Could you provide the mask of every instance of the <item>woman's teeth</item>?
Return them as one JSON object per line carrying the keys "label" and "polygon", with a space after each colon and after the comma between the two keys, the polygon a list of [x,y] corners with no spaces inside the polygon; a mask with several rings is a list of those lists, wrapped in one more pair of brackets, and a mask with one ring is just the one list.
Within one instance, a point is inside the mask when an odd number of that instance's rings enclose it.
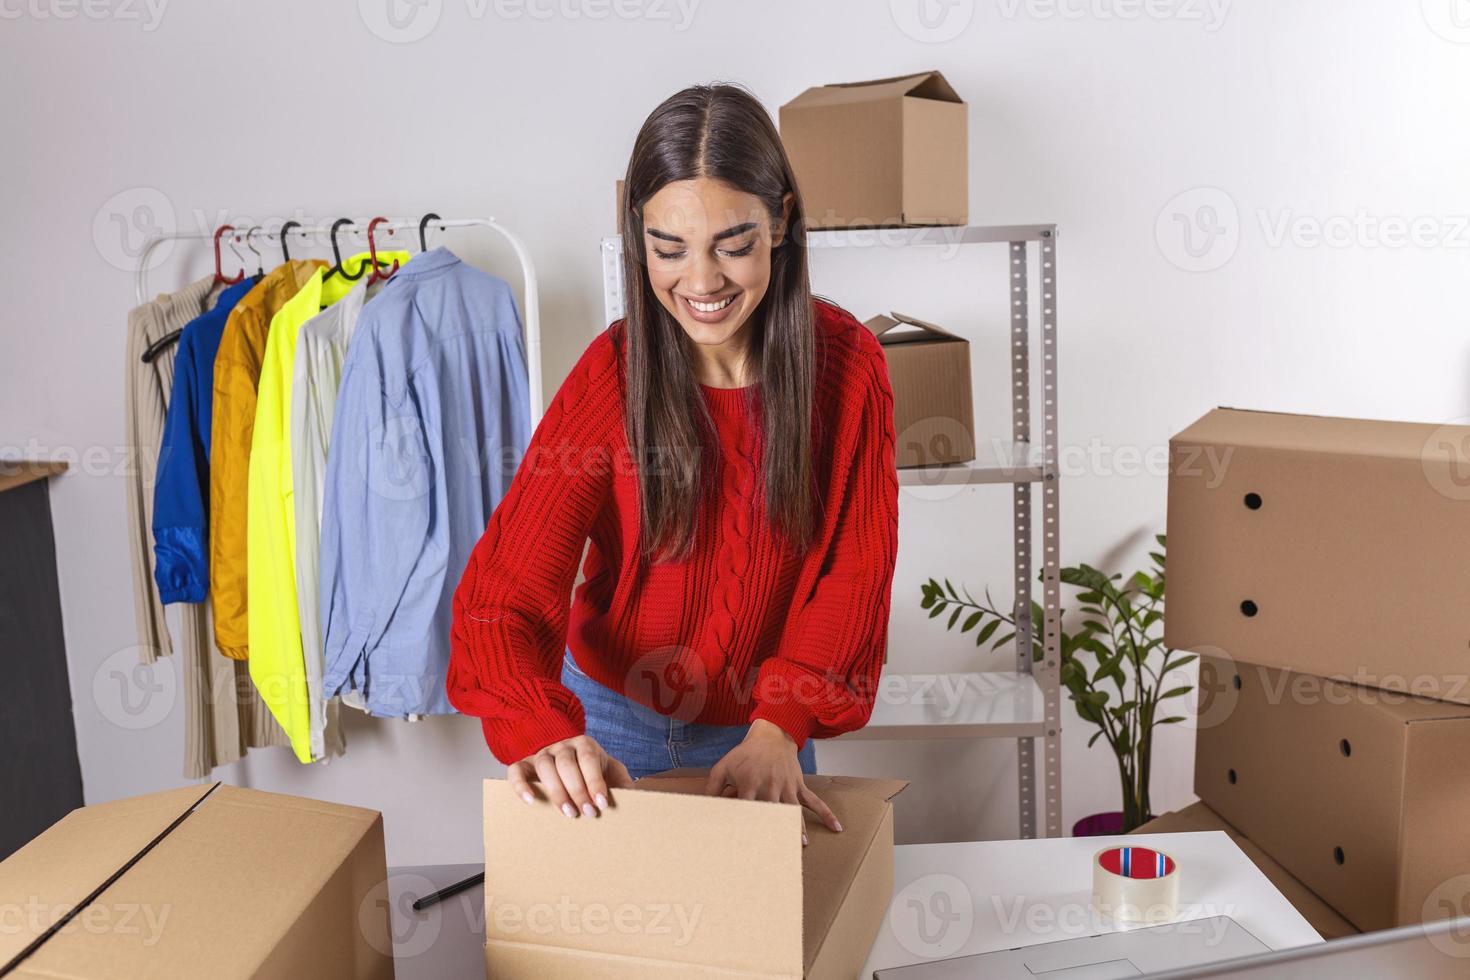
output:
{"label": "woman's teeth", "polygon": [[708,303],[701,302],[686,298],[686,300],[692,308],[700,312],[710,313],[719,311],[727,306],[735,297],[732,295],[718,302]]}

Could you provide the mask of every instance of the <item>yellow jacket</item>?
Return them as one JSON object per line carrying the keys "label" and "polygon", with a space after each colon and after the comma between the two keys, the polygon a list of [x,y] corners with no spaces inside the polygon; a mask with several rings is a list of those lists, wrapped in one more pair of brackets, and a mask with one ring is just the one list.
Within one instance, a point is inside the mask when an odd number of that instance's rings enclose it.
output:
{"label": "yellow jacket", "polygon": [[248,659],[247,589],[246,580],[247,545],[246,538],[248,470],[256,408],[257,387],[271,321],[284,304],[328,263],[307,258],[282,264],[261,279],[230,312],[215,361],[210,460],[210,565],[209,592],[213,613],[216,645],[225,657]]}
{"label": "yellow jacket", "polygon": [[[291,740],[294,751],[302,763],[312,762],[309,702],[297,595],[294,485],[290,439],[291,405],[297,338],[302,325],[342,297],[357,283],[338,274],[325,279],[319,267],[272,318],[261,362],[248,472],[246,585],[250,675],[261,696]],[[342,264],[351,275],[370,260],[366,253],[349,258]],[[380,261],[407,263],[410,257],[407,252],[379,252]]]}

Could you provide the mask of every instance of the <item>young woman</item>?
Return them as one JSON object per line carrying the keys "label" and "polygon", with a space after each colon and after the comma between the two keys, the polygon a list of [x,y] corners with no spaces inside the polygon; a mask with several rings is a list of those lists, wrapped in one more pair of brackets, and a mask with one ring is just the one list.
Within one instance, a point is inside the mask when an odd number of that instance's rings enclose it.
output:
{"label": "young woman", "polygon": [[[528,805],[539,801],[531,784],[568,817],[595,816],[635,777],[679,766],[711,768],[706,792],[806,805],[835,831],[839,822],[802,779],[815,770],[812,739],[855,730],[868,721],[884,654],[897,540],[897,487],[891,391],[882,348],[849,312],[810,295],[800,192],[774,126],[762,106],[740,87],[709,85],[684,89],[653,110],[638,135],[626,173],[623,213],[626,316],[593,339],[551,402],[455,593],[448,697],[458,710],[481,718],[487,743]],[[568,598],[589,536],[584,583]]]}

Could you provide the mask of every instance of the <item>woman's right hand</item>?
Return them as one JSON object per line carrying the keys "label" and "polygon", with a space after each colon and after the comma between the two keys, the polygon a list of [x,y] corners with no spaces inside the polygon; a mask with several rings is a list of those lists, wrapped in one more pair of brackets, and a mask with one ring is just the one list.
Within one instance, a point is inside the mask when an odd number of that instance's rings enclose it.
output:
{"label": "woman's right hand", "polygon": [[609,789],[630,787],[634,784],[626,767],[610,755],[590,736],[583,735],[550,744],[507,768],[507,778],[511,786],[527,804],[535,804],[536,795],[530,783],[539,782],[548,799],[569,818],[580,815],[595,816],[609,806]]}

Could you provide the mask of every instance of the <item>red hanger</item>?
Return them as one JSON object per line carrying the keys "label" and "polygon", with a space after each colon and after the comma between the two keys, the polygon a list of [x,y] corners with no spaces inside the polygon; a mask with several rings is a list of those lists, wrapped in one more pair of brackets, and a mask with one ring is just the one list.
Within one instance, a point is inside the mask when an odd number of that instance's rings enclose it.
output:
{"label": "red hanger", "polygon": [[374,232],[377,225],[388,220],[386,217],[379,216],[370,221],[367,232],[372,272],[369,281],[369,285],[376,282],[385,281],[398,271],[400,263],[395,257],[391,267],[385,272],[380,268],[376,250]]}
{"label": "red hanger", "polygon": [[220,245],[222,236],[235,230],[232,225],[221,225],[215,232],[213,238],[214,263],[215,267],[214,283],[219,284],[233,285],[242,281],[245,275],[243,267],[234,279],[226,278],[222,273],[221,254],[221,249]]}

